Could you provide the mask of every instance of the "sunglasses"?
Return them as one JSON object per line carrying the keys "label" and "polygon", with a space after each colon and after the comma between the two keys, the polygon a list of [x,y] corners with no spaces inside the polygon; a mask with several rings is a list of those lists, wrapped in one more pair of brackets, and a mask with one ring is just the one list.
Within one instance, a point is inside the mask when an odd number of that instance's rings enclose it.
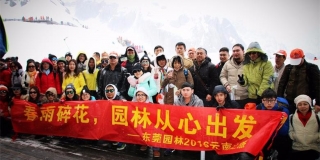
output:
{"label": "sunglasses", "polygon": [[50,97],[48,96],[54,96],[54,94],[50,92],[48,93],[46,93],[46,96]]}
{"label": "sunglasses", "polygon": [[55,57],[50,60],[54,61],[57,61],[58,59]]}
{"label": "sunglasses", "polygon": [[108,63],[108,60],[101,60],[101,63]]}
{"label": "sunglasses", "polygon": [[258,52],[249,52],[248,54],[249,56],[253,54],[254,55],[258,54],[256,53]]}
{"label": "sunglasses", "polygon": [[107,93],[111,92],[109,93],[113,93],[114,91],[114,89],[108,89],[110,90],[106,89],[105,92]]}
{"label": "sunglasses", "polygon": [[37,94],[37,92],[29,92],[29,94]]}
{"label": "sunglasses", "polygon": [[69,94],[74,94],[74,92],[72,91],[66,91],[67,96]]}
{"label": "sunglasses", "polygon": [[112,59],[116,59],[116,57],[115,56],[111,56],[108,58]]}
{"label": "sunglasses", "polygon": [[134,70],[133,73],[141,72],[141,70]]}
{"label": "sunglasses", "polygon": [[28,68],[34,68],[36,66],[28,66]]}
{"label": "sunglasses", "polygon": [[0,93],[7,93],[7,91],[3,90],[1,90]]}

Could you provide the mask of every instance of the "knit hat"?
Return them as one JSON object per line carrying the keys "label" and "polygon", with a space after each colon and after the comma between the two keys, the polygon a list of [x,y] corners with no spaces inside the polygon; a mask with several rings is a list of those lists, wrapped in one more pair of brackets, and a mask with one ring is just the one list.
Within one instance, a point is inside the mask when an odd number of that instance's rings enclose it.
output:
{"label": "knit hat", "polygon": [[140,59],[140,63],[144,60],[148,60],[150,64],[151,61],[147,54],[144,54],[142,58]]}
{"label": "knit hat", "polygon": [[258,52],[264,54],[263,50],[261,48],[259,43],[257,42],[251,42],[249,45],[247,51],[246,49],[246,54],[250,52]]}
{"label": "knit hat", "polygon": [[142,67],[140,63],[136,63],[133,67],[132,69],[132,73],[134,73],[134,71],[138,70],[142,70]]}
{"label": "knit hat", "polygon": [[[53,54],[49,54],[48,57],[51,61],[57,60],[57,57],[54,55]],[[54,58],[55,58],[55,59],[54,60]]]}
{"label": "knit hat", "polygon": [[62,62],[66,65],[66,61],[65,57],[60,57],[57,62],[57,63]]}
{"label": "knit hat", "polygon": [[65,59],[68,55],[69,56],[72,58],[72,54],[69,52],[68,51],[65,55]]}
{"label": "knit hat", "polygon": [[303,50],[297,48],[297,49],[292,50],[290,54],[290,64],[293,65],[299,65],[301,62],[302,58],[304,58],[304,54]]}
{"label": "knit hat", "polygon": [[193,89],[193,85],[188,82],[184,82],[181,87],[181,89],[185,88],[186,87],[191,87],[189,88]]}
{"label": "knit hat", "polygon": [[76,91],[76,90],[73,84],[71,83],[70,83],[66,86],[65,91],[68,89],[72,89],[75,93]]}
{"label": "knit hat", "polygon": [[229,94],[228,93],[228,92],[224,86],[222,85],[219,85],[215,86],[215,87],[213,91],[213,96],[214,96],[219,93]]}
{"label": "knit hat", "polygon": [[4,85],[0,85],[0,91],[4,91],[2,90],[7,91],[8,91],[8,88]]}
{"label": "knit hat", "polygon": [[294,104],[295,103],[297,107],[298,103],[303,101],[308,102],[310,106],[312,106],[311,99],[309,96],[305,95],[301,95],[297,96],[294,100]]}

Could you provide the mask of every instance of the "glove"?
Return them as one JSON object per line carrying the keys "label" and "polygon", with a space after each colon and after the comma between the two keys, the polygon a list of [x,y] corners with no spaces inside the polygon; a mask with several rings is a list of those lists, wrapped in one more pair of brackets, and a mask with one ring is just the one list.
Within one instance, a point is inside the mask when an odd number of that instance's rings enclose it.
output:
{"label": "glove", "polygon": [[134,76],[129,76],[127,79],[129,84],[131,85],[129,86],[135,87],[137,83],[137,79],[134,78]]}
{"label": "glove", "polygon": [[26,88],[27,87],[30,85],[26,82],[24,82]]}
{"label": "glove", "polygon": [[38,102],[37,105],[38,107],[42,107],[42,102]]}
{"label": "glove", "polygon": [[241,85],[244,85],[245,83],[245,81],[243,77],[244,75],[242,73],[241,77],[239,74],[238,76],[239,78],[237,82]]}

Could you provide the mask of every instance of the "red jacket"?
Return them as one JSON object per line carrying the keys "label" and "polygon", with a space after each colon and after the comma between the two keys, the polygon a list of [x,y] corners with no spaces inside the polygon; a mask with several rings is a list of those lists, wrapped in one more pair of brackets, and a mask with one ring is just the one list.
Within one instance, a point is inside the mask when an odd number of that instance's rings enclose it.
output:
{"label": "red jacket", "polygon": [[48,88],[52,87],[56,89],[57,90],[57,94],[61,94],[62,93],[61,88],[61,86],[59,78],[59,74],[53,72],[53,66],[50,60],[46,58],[44,59],[43,59],[40,67],[42,72],[42,64],[45,62],[50,64],[50,72],[47,76],[45,73],[39,72],[36,78],[36,85],[39,89],[40,93],[45,94]]}
{"label": "red jacket", "polygon": [[2,84],[6,86],[8,88],[12,87],[11,86],[11,77],[12,73],[11,70],[7,69],[4,69],[0,70],[0,84]]}

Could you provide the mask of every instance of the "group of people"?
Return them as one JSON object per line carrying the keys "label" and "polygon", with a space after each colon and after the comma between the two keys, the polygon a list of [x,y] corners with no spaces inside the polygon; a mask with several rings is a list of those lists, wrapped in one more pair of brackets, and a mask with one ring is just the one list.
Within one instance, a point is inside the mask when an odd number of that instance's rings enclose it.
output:
{"label": "group of people", "polygon": [[[24,70],[16,57],[9,57],[0,60],[0,99],[1,135],[10,134],[10,108],[13,104],[13,99],[22,99],[36,104],[40,107],[45,103],[86,100],[116,100],[198,107],[215,107],[219,110],[227,108],[244,109],[253,104],[255,109],[281,111],[286,113],[289,117],[274,139],[270,139],[271,149],[267,147],[263,150],[266,157],[275,149],[278,153],[278,159],[299,159],[298,157],[313,159],[318,157],[320,137],[316,115],[320,109],[320,74],[318,66],[307,62],[303,50],[295,49],[290,52],[290,64],[286,65],[284,63],[287,58],[287,53],[283,50],[274,53],[275,57],[275,66],[270,62],[267,54],[263,51],[258,42],[252,42],[245,51],[243,44],[234,44],[231,56],[227,47],[222,47],[219,52],[220,63],[216,64],[212,63],[205,48],[200,47],[187,49],[185,43],[179,41],[175,46],[176,55],[167,58],[163,47],[159,45],[154,48],[155,59],[151,60],[147,54],[139,57],[134,47],[129,46],[122,55],[114,51],[107,53],[94,52],[90,58],[85,52],[80,51],[74,60],[70,52],[59,58],[51,53],[39,63],[32,59],[27,60],[27,64]],[[253,159],[258,155],[250,155],[242,152],[236,155],[218,155],[214,153],[213,156],[219,159],[229,159],[234,158]],[[123,150],[127,145],[123,143],[114,143],[118,150]],[[159,148],[152,147],[154,157],[160,157]],[[172,153],[172,149],[165,149],[165,155]],[[141,146],[141,150],[146,150],[148,146]]]}

